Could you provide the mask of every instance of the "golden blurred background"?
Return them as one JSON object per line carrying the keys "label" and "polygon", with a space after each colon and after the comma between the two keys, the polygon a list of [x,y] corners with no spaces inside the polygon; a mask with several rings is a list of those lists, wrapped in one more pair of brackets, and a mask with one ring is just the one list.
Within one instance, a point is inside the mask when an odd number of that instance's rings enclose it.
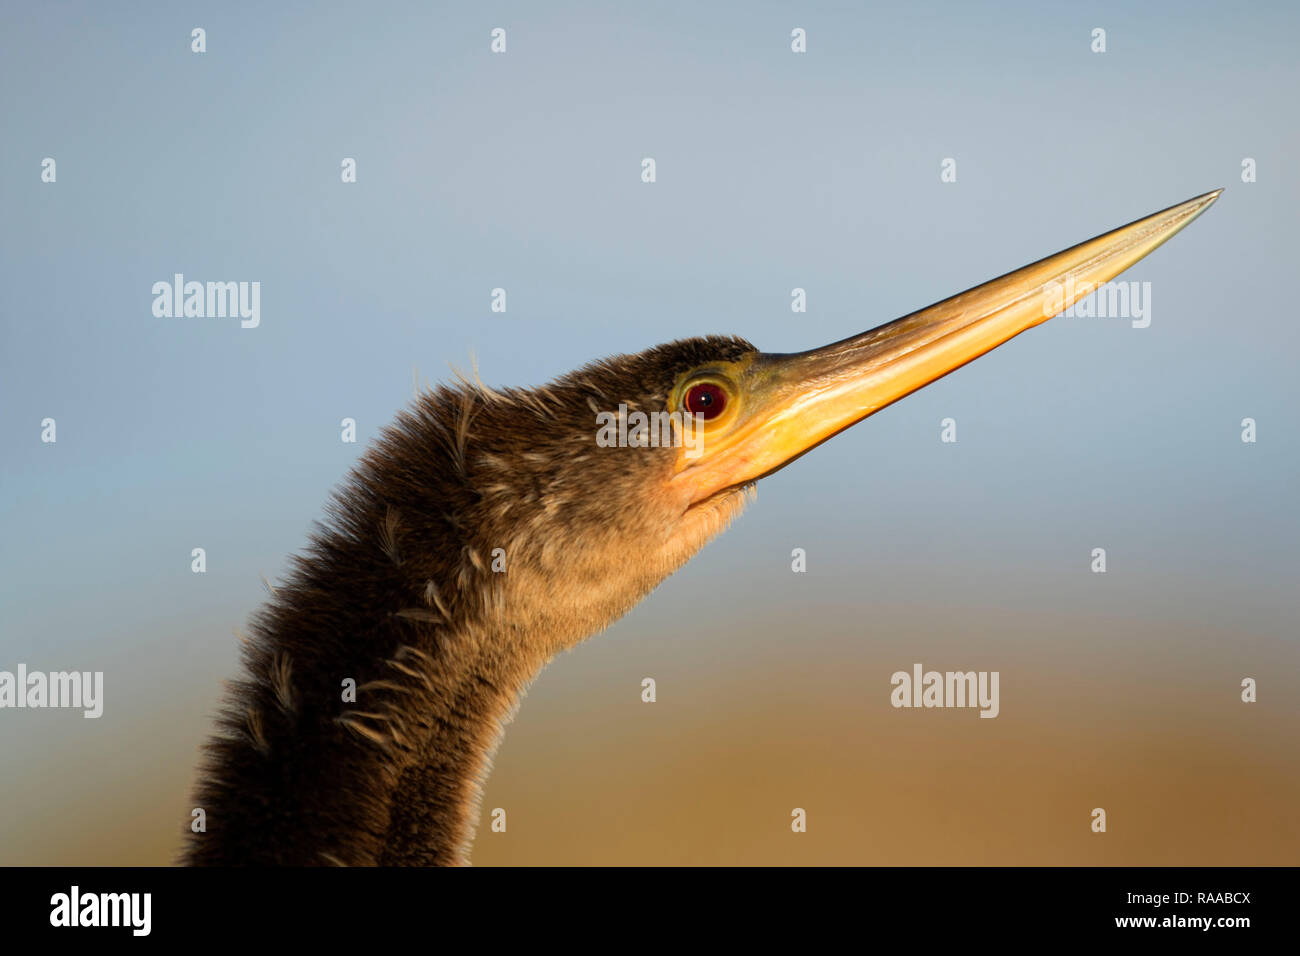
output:
{"label": "golden blurred background", "polygon": [[[1300,857],[1297,678],[1290,651],[1280,640],[1245,661],[1229,639],[1208,630],[1104,619],[1063,622],[1051,614],[1010,614],[977,608],[874,607],[868,616],[841,606],[816,628],[793,608],[781,618],[700,619],[672,600],[672,583],[627,621],[554,662],[534,685],[497,756],[473,853],[475,865],[1294,865]],[[188,700],[124,729],[131,748],[110,754],[92,733],[56,765],[25,762],[6,787],[6,808],[27,814],[24,825],[6,831],[2,863],[166,865],[178,849],[196,743],[208,727]],[[983,720],[972,709],[892,709],[889,674],[918,661],[938,669],[999,669],[1001,715]],[[1259,678],[1259,703],[1240,702],[1237,674]],[[507,832],[490,832],[487,814],[505,808]],[[657,702],[641,702],[641,679],[656,678]],[[807,810],[807,833],[791,832],[791,810]],[[1089,829],[1095,806],[1107,810],[1107,833]]]}

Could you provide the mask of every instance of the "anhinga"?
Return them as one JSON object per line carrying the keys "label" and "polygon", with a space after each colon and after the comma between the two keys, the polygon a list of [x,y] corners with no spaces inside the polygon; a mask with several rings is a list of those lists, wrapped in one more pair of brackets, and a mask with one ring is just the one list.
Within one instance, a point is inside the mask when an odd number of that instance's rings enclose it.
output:
{"label": "anhinga", "polygon": [[[503,730],[525,688],[552,657],[616,620],[686,561],[738,513],[754,484],[833,435],[1047,319],[1142,258],[1192,221],[1218,197],[1217,190],[1142,219],[885,325],[828,346],[797,354],[764,354],[740,338],[699,337],[597,362],[539,389],[496,391],[470,383],[425,392],[386,429],[332,501],[330,518],[256,617],[244,655],[247,677],[234,685],[207,753],[194,804],[206,812],[206,831],[189,835],[184,859],[192,864],[419,865],[466,863],[477,819],[480,788]],[[627,448],[596,441],[601,413],[690,412],[703,443],[643,442]]]}

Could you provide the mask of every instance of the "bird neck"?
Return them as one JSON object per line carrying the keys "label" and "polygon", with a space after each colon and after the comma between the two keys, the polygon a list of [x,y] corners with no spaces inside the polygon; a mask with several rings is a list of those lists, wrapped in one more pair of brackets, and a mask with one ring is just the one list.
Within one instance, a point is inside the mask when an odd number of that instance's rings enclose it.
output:
{"label": "bird neck", "polygon": [[346,590],[330,594],[328,582],[343,579],[322,571],[281,590],[256,622],[256,638],[246,649],[248,679],[238,684],[220,722],[222,731],[211,743],[195,806],[204,810],[207,831],[190,835],[187,856],[190,863],[224,865],[441,865],[466,863],[477,822],[480,793],[494,750],[523,690],[545,662],[523,652],[506,652],[509,643],[479,622],[453,623],[451,602],[430,589],[419,602],[409,600],[405,574],[393,574],[358,555],[342,561],[354,570]]}
{"label": "bird neck", "polygon": [[199,776],[194,817],[184,856],[193,865],[432,865],[465,863],[476,826],[481,787],[500,737],[524,689],[555,651],[530,632],[547,626],[531,618],[523,600],[506,597],[505,574],[492,573],[489,546],[468,535],[475,498],[459,471],[423,452],[439,439],[424,423],[409,422],[361,466],[336,500],[332,525],[320,531],[265,608],[255,616],[244,648],[245,678],[233,684]]}
{"label": "bird neck", "polygon": [[387,747],[390,772],[396,776],[388,793],[387,826],[377,861],[381,865],[426,865],[467,864],[479,816],[482,791],[494,754],[523,691],[545,662],[506,659],[489,649],[496,646],[490,635],[470,631],[442,635],[437,649],[426,652],[424,658],[409,644],[403,663],[410,664],[410,678],[424,691],[417,706],[408,705],[387,722],[389,731],[401,739]]}

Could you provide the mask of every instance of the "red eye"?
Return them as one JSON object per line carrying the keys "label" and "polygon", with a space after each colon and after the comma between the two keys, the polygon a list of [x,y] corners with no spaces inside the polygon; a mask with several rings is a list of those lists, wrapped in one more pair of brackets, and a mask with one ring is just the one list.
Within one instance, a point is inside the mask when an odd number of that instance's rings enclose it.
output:
{"label": "red eye", "polygon": [[720,386],[710,383],[702,383],[690,387],[684,396],[683,405],[686,411],[693,415],[699,415],[708,420],[715,418],[722,413],[726,405],[726,393]]}

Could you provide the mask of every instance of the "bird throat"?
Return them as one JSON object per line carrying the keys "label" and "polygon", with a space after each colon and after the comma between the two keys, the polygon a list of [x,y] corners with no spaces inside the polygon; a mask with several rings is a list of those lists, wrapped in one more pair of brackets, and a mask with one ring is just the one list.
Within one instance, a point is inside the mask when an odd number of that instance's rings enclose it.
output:
{"label": "bird throat", "polygon": [[392,866],[467,865],[480,811],[481,793],[497,749],[525,688],[546,663],[542,660],[508,659],[496,653],[471,639],[464,639],[465,656],[454,666],[436,667],[426,672],[436,692],[425,699],[424,713],[410,712],[406,722],[419,728],[419,744],[402,752],[394,766],[397,776],[389,798],[387,829],[375,862]]}

